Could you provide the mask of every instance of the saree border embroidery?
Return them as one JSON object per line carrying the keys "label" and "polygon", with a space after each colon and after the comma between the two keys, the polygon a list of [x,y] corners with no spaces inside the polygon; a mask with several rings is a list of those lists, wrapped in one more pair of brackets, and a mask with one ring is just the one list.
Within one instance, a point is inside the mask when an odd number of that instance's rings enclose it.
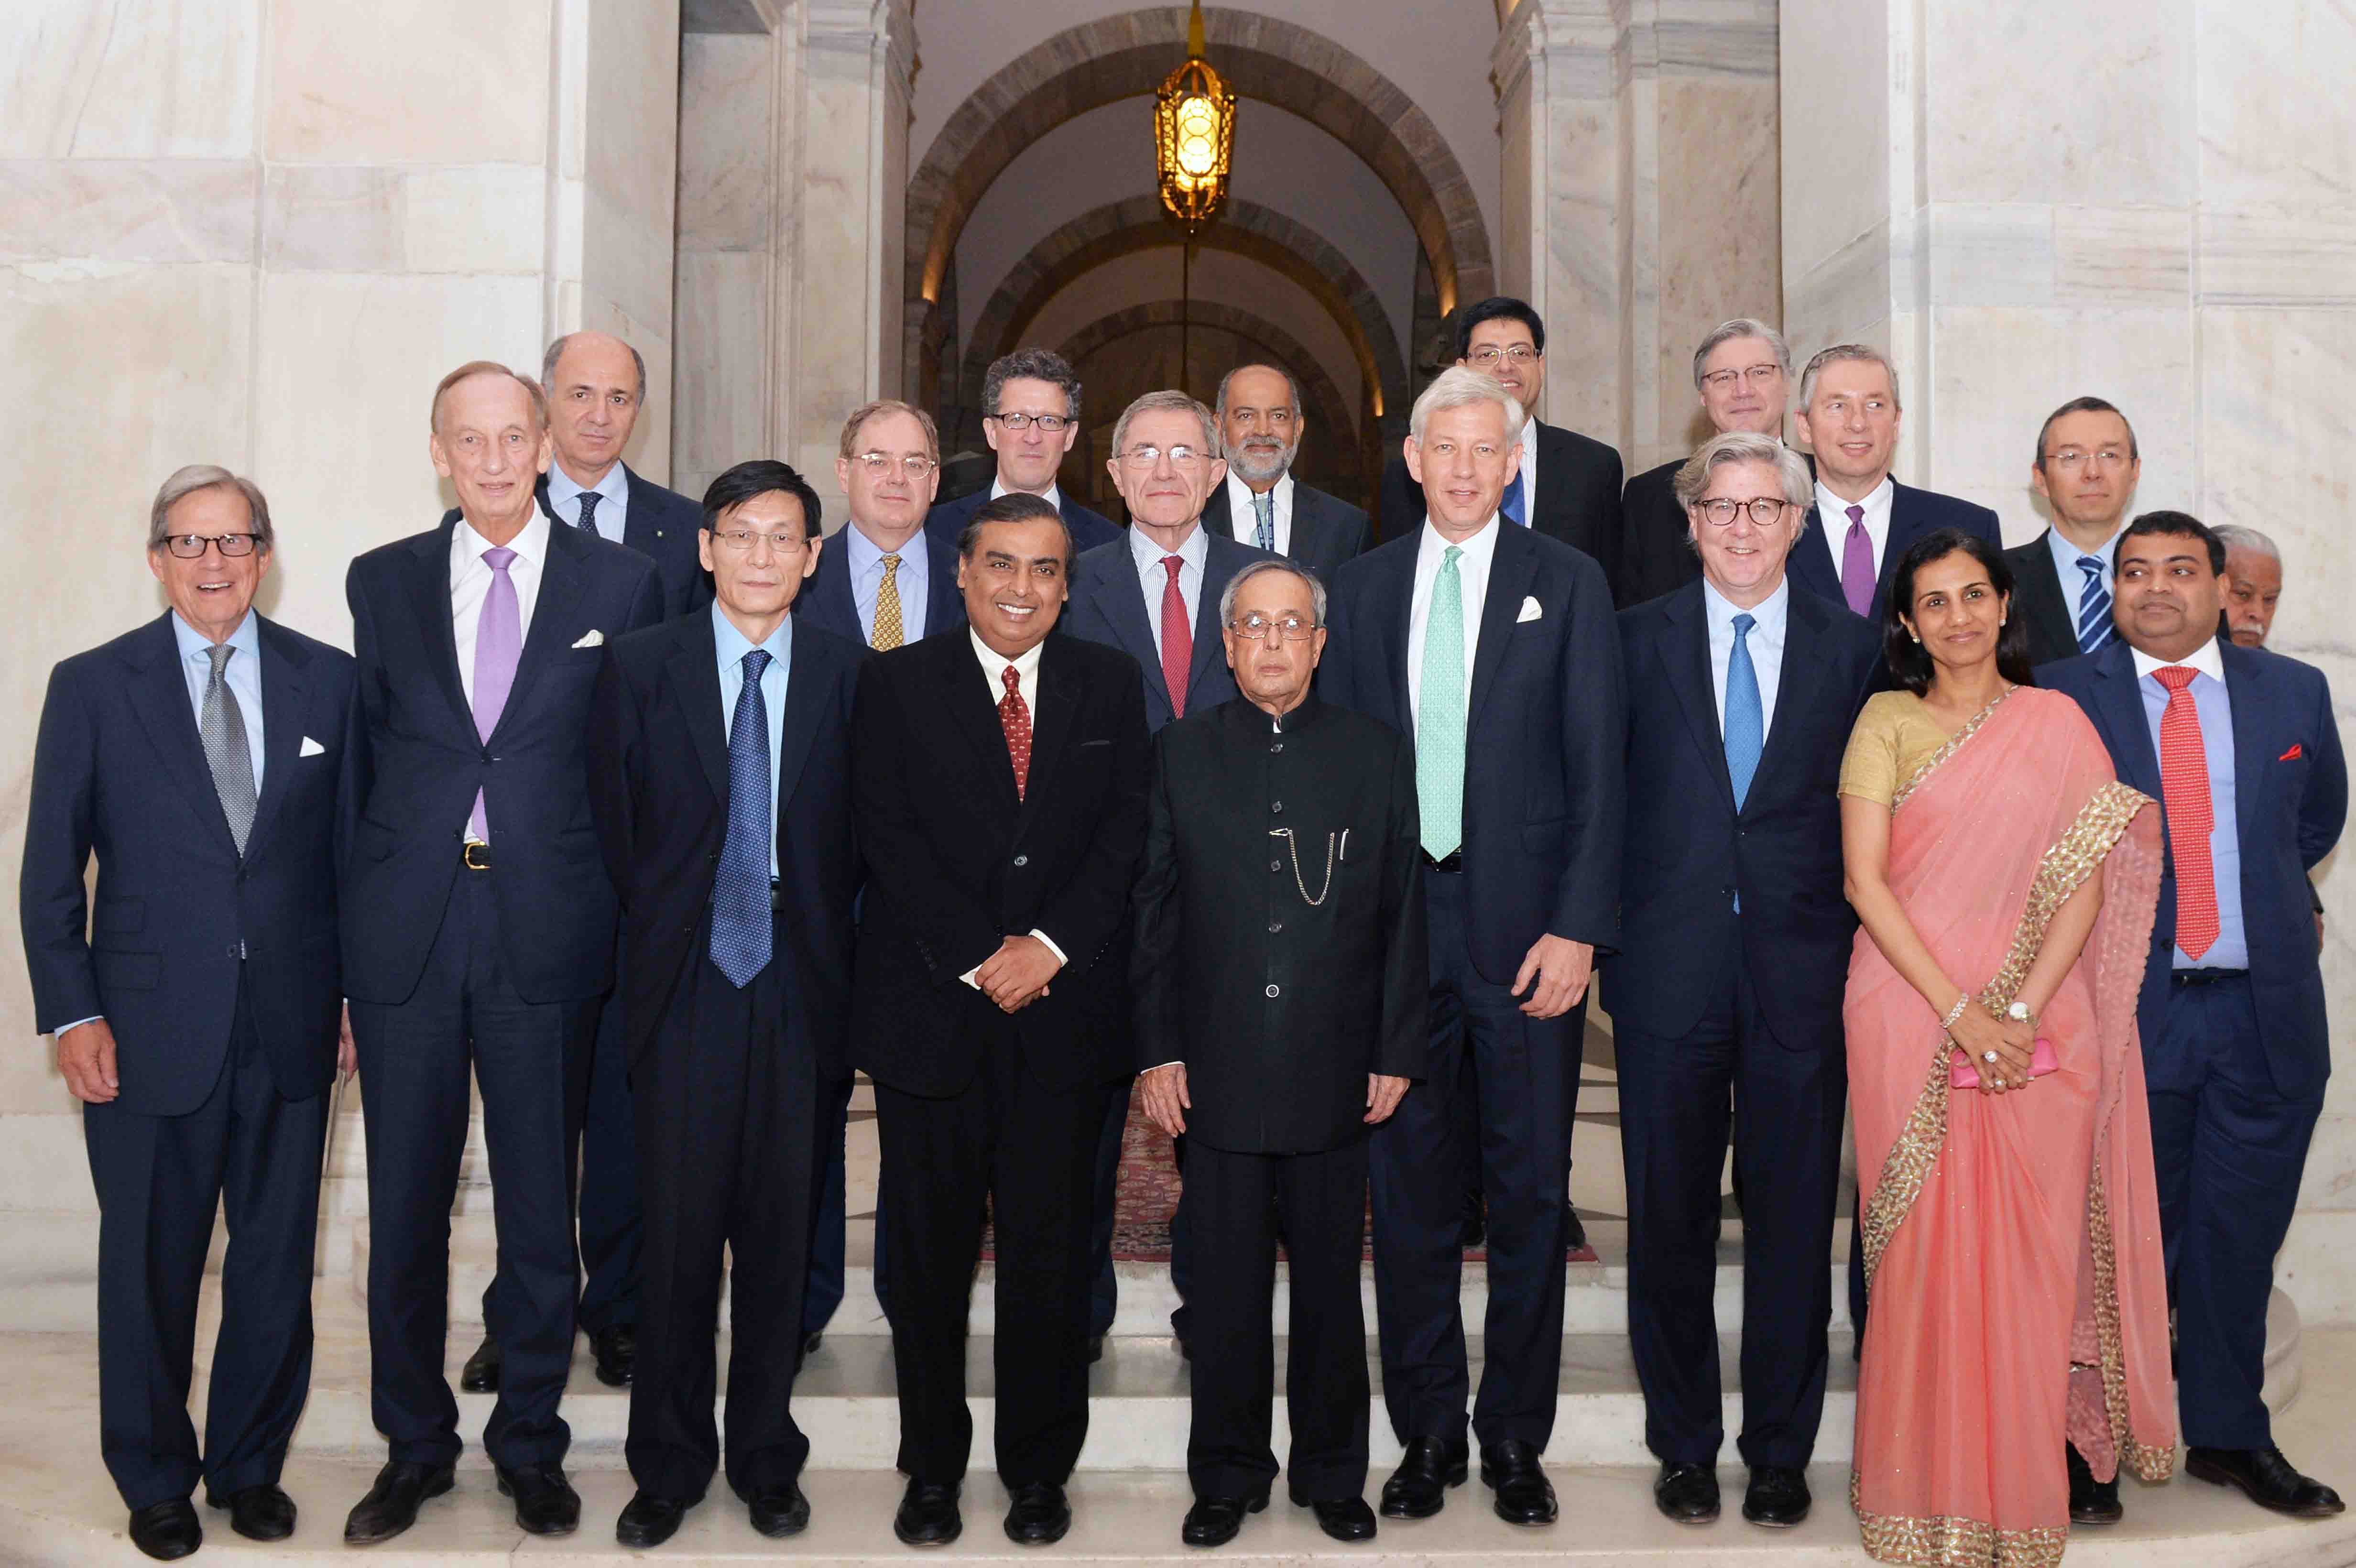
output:
{"label": "saree border embroidery", "polygon": [[1977,733],[1997,709],[2019,688],[2008,686],[1987,704],[1936,752],[1924,761],[1893,795],[1890,808],[1893,816],[1912,795]]}
{"label": "saree border embroidery", "polygon": [[1981,1520],[1948,1516],[1917,1518],[1875,1514],[1859,1508],[1860,1477],[1852,1469],[1849,1501],[1859,1523],[1864,1548],[1876,1561],[1916,1568],[2054,1568],[2062,1563],[2068,1535],[2066,1528],[2039,1528],[2008,1531]]}
{"label": "saree border embroidery", "polygon": [[[2157,1448],[2138,1443],[2133,1430],[2126,1386],[2122,1328],[2116,1281],[2116,1254],[2103,1174],[2102,1147],[2098,1146],[2090,1175],[2087,1220],[2095,1289],[2094,1312],[2105,1413],[2120,1468],[2131,1468],[2145,1482],[2157,1483],[2170,1480],[2175,1469],[2174,1447]],[[2107,1125],[2102,1136],[2107,1142]]]}

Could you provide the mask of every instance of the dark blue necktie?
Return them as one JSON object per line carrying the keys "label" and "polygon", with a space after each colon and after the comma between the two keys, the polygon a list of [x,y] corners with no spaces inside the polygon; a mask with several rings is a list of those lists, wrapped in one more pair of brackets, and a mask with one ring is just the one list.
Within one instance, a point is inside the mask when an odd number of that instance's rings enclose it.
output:
{"label": "dark blue necktie", "polygon": [[744,683],[734,707],[729,740],[730,796],[728,827],[713,890],[710,949],[712,961],[736,987],[743,988],[767,965],[772,956],[773,938],[769,868],[773,823],[766,706],[760,681],[773,656],[757,647],[743,656]]}
{"label": "dark blue necktie", "polygon": [[2104,581],[2105,573],[2104,559],[2093,556],[2082,556],[2074,562],[2083,574],[2078,613],[2077,638],[2082,654],[2092,654],[2102,648],[2113,636],[2112,596]]}
{"label": "dark blue necktie", "polygon": [[1526,480],[1518,474],[1508,481],[1501,500],[1500,512],[1505,520],[1517,526],[1527,526],[1524,494]]}

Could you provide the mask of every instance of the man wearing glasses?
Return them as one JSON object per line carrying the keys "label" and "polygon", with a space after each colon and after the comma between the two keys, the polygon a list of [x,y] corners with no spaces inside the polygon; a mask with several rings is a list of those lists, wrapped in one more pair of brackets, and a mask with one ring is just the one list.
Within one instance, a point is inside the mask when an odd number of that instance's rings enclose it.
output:
{"label": "man wearing glasses", "polygon": [[[1788,347],[1779,331],[1756,318],[1737,318],[1724,322],[1706,335],[1695,350],[1691,370],[1701,411],[1716,433],[1745,430],[1781,440],[1791,388],[1792,368]],[[1630,479],[1623,498],[1623,538],[1618,571],[1613,580],[1616,603],[1624,607],[1657,597],[1701,576],[1700,560],[1690,542],[1688,512],[1674,495],[1674,482],[1687,460],[1680,456]]]}
{"label": "man wearing glasses", "polygon": [[2139,480],[2139,450],[2130,424],[2115,406],[2098,397],[2082,396],[2062,405],[2043,422],[2031,471],[2031,486],[2050,506],[2053,525],[2037,539],[2006,552],[2016,579],[2019,609],[2027,616],[2031,662],[2041,665],[2098,651],[2115,635],[2112,608],[2114,560],[2117,540]]}
{"label": "man wearing glasses", "polygon": [[1084,551],[1120,537],[1119,526],[1062,493],[1057,483],[1058,467],[1078,436],[1082,387],[1068,361],[1045,348],[1025,347],[994,360],[985,375],[983,393],[985,437],[997,457],[996,474],[989,488],[932,508],[926,521],[926,532],[954,549],[982,505],[1010,493],[1035,494],[1057,508],[1077,550]]}

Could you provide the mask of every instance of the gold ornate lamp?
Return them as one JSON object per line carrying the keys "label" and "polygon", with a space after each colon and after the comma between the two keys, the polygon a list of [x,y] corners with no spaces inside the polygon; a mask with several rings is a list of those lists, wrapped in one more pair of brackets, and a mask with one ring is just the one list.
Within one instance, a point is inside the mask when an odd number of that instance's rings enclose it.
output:
{"label": "gold ornate lamp", "polygon": [[1166,79],[1158,91],[1155,122],[1160,197],[1165,209],[1190,238],[1215,217],[1226,197],[1233,145],[1236,97],[1205,58],[1205,27],[1199,0],[1194,0],[1189,23],[1189,58]]}

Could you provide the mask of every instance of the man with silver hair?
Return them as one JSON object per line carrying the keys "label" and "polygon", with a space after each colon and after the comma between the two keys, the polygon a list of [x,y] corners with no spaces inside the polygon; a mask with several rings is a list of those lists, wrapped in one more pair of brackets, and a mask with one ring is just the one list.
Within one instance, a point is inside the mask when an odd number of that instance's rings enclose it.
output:
{"label": "man with silver hair", "polygon": [[1374,1244],[1385,1401],[1406,1457],[1382,1491],[1387,1516],[1429,1518],[1469,1472],[1466,1402],[1472,1394],[1461,1306],[1463,1154],[1457,1105],[1469,1058],[1489,1243],[1484,1363],[1472,1424],[1498,1515],[1515,1524],[1551,1523],[1558,1505],[1538,1463],[1557,1414],[1570,1214],[1567,1193],[1587,990],[1597,948],[1614,942],[1625,802],[1621,649],[1603,571],[1592,557],[1538,529],[1509,525],[1500,503],[1519,471],[1526,416],[1518,400],[1494,378],[1462,367],[1443,372],[1415,403],[1402,456],[1428,507],[1421,526],[1344,565],[1334,582],[1324,694],[1413,738],[1430,942],[1431,1024],[1426,1081],[1376,1135],[1371,1155]]}
{"label": "man with silver hair", "polygon": [[[1702,337],[1692,357],[1691,374],[1701,411],[1716,432],[1747,431],[1781,440],[1794,376],[1786,341],[1775,328],[1756,318],[1736,318],[1722,323]],[[1687,509],[1674,493],[1674,482],[1688,459],[1679,457],[1631,478],[1623,494],[1623,538],[1614,594],[1622,606],[1643,603],[1697,579],[1701,562],[1691,546]]]}
{"label": "man with silver hair", "polygon": [[1630,1337],[1647,1411],[1646,1443],[1660,1462],[1655,1505],[1678,1522],[1705,1523],[1719,1512],[1715,1461],[1724,1435],[1714,1294],[1723,1169],[1730,1134],[1743,1212],[1742,1456],[1751,1468],[1743,1515],[1764,1527],[1796,1525],[1811,1506],[1805,1479],[1826,1386],[1832,1240],[1847,1082],[1841,1009],[1856,920],[1845,899],[1837,779],[1847,736],[1879,665],[1879,637],[1871,624],[1791,582],[1785,563],[1801,537],[1813,485],[1804,461],[1772,434],[1735,429],[1714,437],[1680,467],[1675,485],[1701,578],[1619,615],[1627,690],[1625,757],[1628,841],[1648,847],[1623,865],[1618,948],[1603,980],[1616,1038],[1630,1236]]}
{"label": "man with silver hair", "polygon": [[1226,482],[1214,489],[1203,510],[1204,528],[1304,564],[1323,578],[1365,549],[1368,532],[1367,514],[1333,496],[1296,482],[1290,471],[1300,450],[1304,423],[1297,381],[1287,372],[1266,363],[1250,363],[1232,368],[1220,382],[1215,411],[1228,464]]}
{"label": "man with silver hair", "polygon": [[[252,605],[273,555],[270,509],[258,485],[222,468],[199,464],[172,474],[151,506],[146,558],[169,608],[153,621],[55,667],[36,741],[20,882],[20,919],[37,1029],[54,1035],[59,1075],[81,1106],[91,1175],[101,1208],[97,1308],[102,1459],[126,1506],[132,1543],[158,1561],[187,1556],[203,1538],[190,1499],[198,1482],[241,1535],[273,1541],[294,1532],[296,1507],[277,1483],[310,1381],[312,1258],[330,1083],[350,1063],[337,944],[337,876],[355,809],[346,761],[356,670],[352,656],[265,619]],[[230,1231],[202,1450],[187,1413],[199,1296],[217,1211]],[[97,858],[94,923],[84,877]]]}
{"label": "man with silver hair", "polygon": [[969,495],[933,505],[925,522],[928,532],[953,549],[982,505],[1012,492],[1038,495],[1055,507],[1080,551],[1117,539],[1120,530],[1114,522],[1061,492],[1057,480],[1059,465],[1073,448],[1080,432],[1082,386],[1068,360],[1044,347],[1026,347],[993,360],[984,376],[982,421],[986,438],[997,459],[992,484]]}
{"label": "man with silver hair", "polygon": [[2223,524],[2211,530],[2227,549],[2224,591],[2225,609],[2233,642],[2244,647],[2263,649],[2270,634],[2282,587],[2283,568],[2278,548],[2269,536],[2253,528]]}

